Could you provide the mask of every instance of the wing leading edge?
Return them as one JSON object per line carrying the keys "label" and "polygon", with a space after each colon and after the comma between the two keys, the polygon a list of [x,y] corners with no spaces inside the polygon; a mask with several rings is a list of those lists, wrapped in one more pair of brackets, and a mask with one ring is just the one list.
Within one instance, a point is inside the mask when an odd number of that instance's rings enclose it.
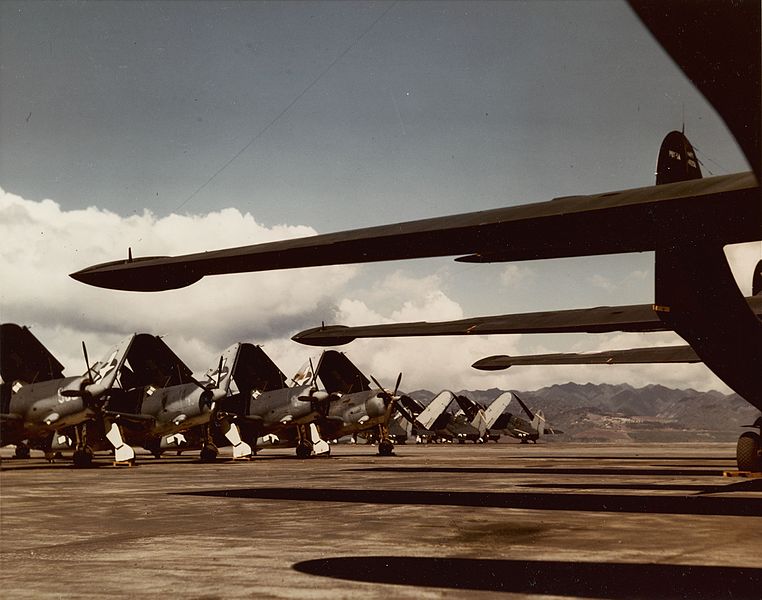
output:
{"label": "wing leading edge", "polygon": [[[159,291],[187,286],[208,275],[442,256],[460,256],[458,260],[468,262],[514,261],[648,251],[675,243],[683,231],[699,232],[708,239],[724,244],[752,241],[762,238],[762,222],[759,217],[759,188],[754,174],[749,172],[587,196],[571,196],[544,202],[346,231],[309,237],[171,257],[147,257],[115,261],[89,267],[71,274],[74,279],[91,285],[113,289],[140,291]],[[681,228],[666,226],[679,220]]]}
{"label": "wing leading edge", "polygon": [[[601,307],[478,317],[452,321],[397,323],[349,327],[338,325],[323,326],[305,330],[293,336],[293,340],[307,345],[322,346],[342,345],[360,338],[461,335],[514,334],[539,333],[590,333],[666,331],[670,329],[658,316],[659,307],[649,304]],[[762,316],[762,295],[745,298],[751,309],[758,317]]]}
{"label": "wing leading edge", "polygon": [[471,366],[477,369],[488,371],[501,370],[518,365],[568,365],[591,364],[641,364],[664,363],[694,363],[702,362],[693,349],[687,345],[674,346],[651,347],[584,353],[557,353],[519,356],[497,355],[484,358],[477,361]]}

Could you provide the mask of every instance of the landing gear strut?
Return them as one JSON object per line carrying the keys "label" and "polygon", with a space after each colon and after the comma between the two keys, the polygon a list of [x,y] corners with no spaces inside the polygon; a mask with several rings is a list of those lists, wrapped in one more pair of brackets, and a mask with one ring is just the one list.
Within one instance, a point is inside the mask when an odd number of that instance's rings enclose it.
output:
{"label": "landing gear strut", "polygon": [[216,460],[218,453],[218,449],[213,442],[208,425],[205,425],[203,435],[203,444],[200,453],[200,458],[201,462],[213,462]]}
{"label": "landing gear strut", "polygon": [[87,444],[87,429],[86,422],[78,426],[75,426],[75,450],[73,454],[73,464],[75,468],[86,468],[92,466],[93,453],[92,449]]}
{"label": "landing gear strut", "polygon": [[383,424],[379,426],[379,437],[378,454],[381,456],[392,456],[394,453],[394,446],[389,437],[389,432],[387,427]]}

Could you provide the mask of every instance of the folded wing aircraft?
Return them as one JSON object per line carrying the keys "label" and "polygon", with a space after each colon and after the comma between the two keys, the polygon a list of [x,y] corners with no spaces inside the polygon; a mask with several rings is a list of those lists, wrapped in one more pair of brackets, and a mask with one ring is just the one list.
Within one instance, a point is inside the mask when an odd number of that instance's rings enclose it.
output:
{"label": "folded wing aircraft", "polygon": [[758,385],[762,366],[762,323],[737,288],[723,251],[725,244],[762,240],[762,209],[758,179],[762,176],[760,54],[760,6],[758,2],[712,2],[633,0],[629,3],[663,48],[718,111],[742,148],[753,171],[697,180],[691,172],[692,150],[682,136],[670,134],[664,142],[660,185],[586,196],[572,196],[539,203],[315,236],[306,238],[172,257],[143,257],[104,263],[71,274],[75,279],[96,286],[122,290],[153,291],[184,287],[213,274],[440,256],[459,256],[457,260],[469,262],[510,261],[648,251],[656,252],[656,297],[652,311],[665,326],[681,335],[710,369],[742,396],[762,411],[762,386]]}

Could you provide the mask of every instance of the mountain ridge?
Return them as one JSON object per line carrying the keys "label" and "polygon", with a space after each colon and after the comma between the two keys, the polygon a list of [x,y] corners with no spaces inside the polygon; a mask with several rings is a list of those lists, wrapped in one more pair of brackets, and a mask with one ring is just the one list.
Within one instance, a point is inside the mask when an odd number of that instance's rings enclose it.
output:
{"label": "mountain ridge", "polygon": [[[629,384],[557,383],[532,391],[508,390],[493,388],[485,390],[460,390],[454,393],[466,396],[486,406],[506,390],[517,394],[531,410],[542,409],[549,425],[565,432],[556,439],[596,442],[635,441],[644,442],[695,441],[734,441],[743,430],[743,426],[750,425],[758,417],[758,411],[735,393],[727,394],[714,390],[703,392],[692,389],[676,389],[657,384],[637,388]],[[428,390],[417,390],[408,394],[426,404],[436,395]],[[515,414],[524,411],[512,401],[507,410]]]}

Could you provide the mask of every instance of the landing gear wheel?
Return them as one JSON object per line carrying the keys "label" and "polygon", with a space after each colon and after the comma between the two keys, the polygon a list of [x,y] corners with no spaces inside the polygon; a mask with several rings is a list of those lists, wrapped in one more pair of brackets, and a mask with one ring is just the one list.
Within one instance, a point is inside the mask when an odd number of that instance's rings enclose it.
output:
{"label": "landing gear wheel", "polygon": [[745,432],[739,438],[737,444],[737,466],[740,471],[747,471],[758,472],[762,471],[762,456],[759,455],[762,450],[762,442],[760,439],[760,435],[754,432]]}
{"label": "landing gear wheel", "polygon": [[80,449],[75,450],[73,457],[73,463],[75,468],[86,468],[92,466],[93,452],[89,447],[85,447]]}
{"label": "landing gear wheel", "polygon": [[381,456],[392,456],[393,454],[394,446],[390,440],[384,440],[379,443],[378,450],[378,454]]}
{"label": "landing gear wheel", "polygon": [[15,458],[22,459],[28,459],[30,456],[30,448],[25,445],[18,445],[15,450]]}
{"label": "landing gear wheel", "polygon": [[155,450],[151,452],[153,453],[151,454],[155,457],[154,458],[158,459],[162,456],[163,452],[162,450]]}
{"label": "landing gear wheel", "polygon": [[213,462],[216,460],[218,452],[217,449],[209,446],[206,446],[201,449],[200,456],[200,460],[203,462]]}
{"label": "landing gear wheel", "polygon": [[296,456],[300,459],[305,459],[310,457],[312,453],[312,445],[306,442],[300,442],[296,448]]}

